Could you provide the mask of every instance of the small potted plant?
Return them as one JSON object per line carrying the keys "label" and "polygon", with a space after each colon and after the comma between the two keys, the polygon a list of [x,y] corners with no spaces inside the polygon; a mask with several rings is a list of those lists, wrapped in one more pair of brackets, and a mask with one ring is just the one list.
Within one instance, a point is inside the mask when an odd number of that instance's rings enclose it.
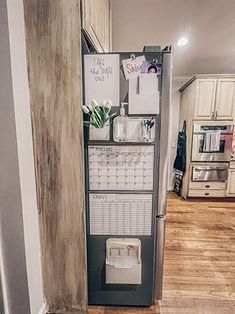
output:
{"label": "small potted plant", "polygon": [[90,140],[106,140],[106,141],[110,139],[110,121],[116,114],[117,113],[110,114],[111,110],[111,101],[106,101],[104,100],[100,106],[95,100],[92,100],[90,105],[85,106],[85,105],[81,106],[85,114],[89,115],[89,121],[84,121],[84,125],[90,128],[89,131],[89,136]]}

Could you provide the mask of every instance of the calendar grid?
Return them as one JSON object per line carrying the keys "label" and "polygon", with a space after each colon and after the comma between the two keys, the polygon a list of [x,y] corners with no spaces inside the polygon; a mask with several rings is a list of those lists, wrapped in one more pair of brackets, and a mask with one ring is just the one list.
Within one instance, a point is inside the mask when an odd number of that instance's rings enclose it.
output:
{"label": "calendar grid", "polygon": [[153,175],[154,153],[154,146],[133,146],[135,147],[127,146],[122,147],[96,146],[89,146],[89,187],[90,191],[98,190],[109,191],[116,190],[120,191],[121,190],[125,191],[140,190],[146,191],[153,190]]}
{"label": "calendar grid", "polygon": [[[95,235],[142,235],[151,236],[152,211],[152,195],[148,192],[153,190],[154,146],[129,146],[100,146],[89,146],[88,155],[89,153],[89,173],[90,229],[90,234]],[[138,190],[138,194],[132,194]]]}

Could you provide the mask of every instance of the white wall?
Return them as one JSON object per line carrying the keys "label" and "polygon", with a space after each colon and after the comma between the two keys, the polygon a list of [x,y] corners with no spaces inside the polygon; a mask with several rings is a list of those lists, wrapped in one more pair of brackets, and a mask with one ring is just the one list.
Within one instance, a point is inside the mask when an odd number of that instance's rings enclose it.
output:
{"label": "white wall", "polygon": [[[193,75],[196,73],[235,73],[235,48],[234,44],[235,40],[234,24],[235,0],[110,0],[112,8],[113,47],[113,51],[141,51],[144,46],[149,46],[158,45],[165,46],[171,44],[175,47],[174,55],[175,65],[173,71],[173,75]],[[189,40],[188,45],[181,47],[176,46],[178,39],[185,35]]]}
{"label": "white wall", "polygon": [[1,0],[0,11],[0,67],[1,71],[0,80],[0,258],[1,278],[3,289],[4,305],[6,314],[30,314],[27,274],[26,266],[25,251],[23,221],[21,199],[19,171],[16,132],[12,82],[9,37],[9,32],[6,0]]}
{"label": "white wall", "polygon": [[33,153],[33,148],[30,109],[27,70],[26,55],[25,36],[24,19],[23,0],[7,0],[8,19],[10,48],[11,68],[12,74],[13,96],[15,114],[15,118],[17,142],[21,197],[23,218],[26,263],[31,314],[38,313],[43,304],[43,293],[42,282],[41,259],[37,205],[36,198],[35,175]]}
{"label": "white wall", "polygon": [[180,103],[180,95],[179,88],[184,85],[184,83],[190,78],[188,77],[180,77],[178,78],[173,78],[172,89],[171,107],[170,110],[170,121],[169,126],[170,124],[169,137],[169,148],[168,152],[169,156],[168,171],[168,191],[172,190],[172,184],[174,176],[173,170],[173,166],[176,155],[177,149],[178,130],[183,127],[179,125]]}

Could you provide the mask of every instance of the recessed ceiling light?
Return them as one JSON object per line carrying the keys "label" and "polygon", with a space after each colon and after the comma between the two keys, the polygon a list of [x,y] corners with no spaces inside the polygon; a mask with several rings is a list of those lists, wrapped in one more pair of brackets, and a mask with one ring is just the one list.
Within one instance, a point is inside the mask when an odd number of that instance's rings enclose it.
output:
{"label": "recessed ceiling light", "polygon": [[180,46],[184,46],[188,43],[188,39],[186,37],[182,37],[178,40],[177,45]]}

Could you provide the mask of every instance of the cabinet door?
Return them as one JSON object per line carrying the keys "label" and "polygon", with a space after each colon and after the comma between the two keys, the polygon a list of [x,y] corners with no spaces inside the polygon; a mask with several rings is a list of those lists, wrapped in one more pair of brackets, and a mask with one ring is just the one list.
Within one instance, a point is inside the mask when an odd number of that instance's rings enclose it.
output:
{"label": "cabinet door", "polygon": [[86,35],[98,52],[111,52],[111,13],[109,0],[82,0],[82,27]]}
{"label": "cabinet door", "polygon": [[227,196],[235,196],[235,169],[229,169],[228,174],[228,179],[227,192]]}
{"label": "cabinet door", "polygon": [[211,120],[214,111],[215,97],[217,79],[199,79],[197,80],[196,89],[195,106],[194,119],[199,120]]}
{"label": "cabinet door", "polygon": [[233,120],[234,115],[235,99],[235,79],[218,79],[217,88],[216,100],[215,107],[215,113],[216,119],[225,120]]}

